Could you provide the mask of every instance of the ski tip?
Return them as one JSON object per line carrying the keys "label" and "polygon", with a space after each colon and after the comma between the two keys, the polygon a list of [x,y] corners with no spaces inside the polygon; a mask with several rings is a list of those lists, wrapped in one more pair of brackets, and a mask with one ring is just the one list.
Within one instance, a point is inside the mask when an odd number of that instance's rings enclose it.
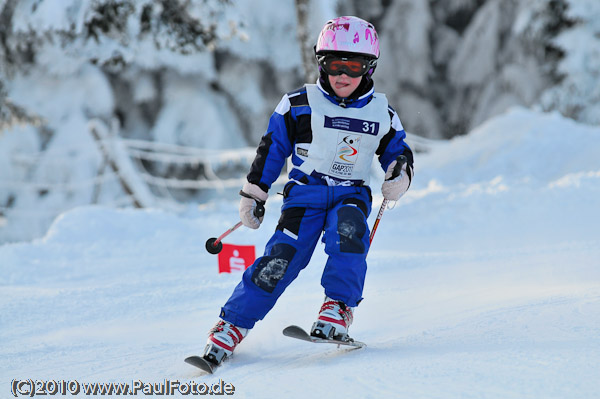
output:
{"label": "ski tip", "polygon": [[286,331],[291,331],[300,330],[304,331],[304,329],[296,325],[289,325],[283,329],[284,333]]}
{"label": "ski tip", "polygon": [[309,338],[309,334],[302,328],[298,326],[294,325],[290,325],[283,329],[282,334],[283,332],[283,335],[296,338],[305,339],[305,340]]}
{"label": "ski tip", "polygon": [[191,356],[184,359],[185,362],[202,370],[210,374],[213,374],[218,365],[213,364],[210,362],[201,357],[197,356]]}

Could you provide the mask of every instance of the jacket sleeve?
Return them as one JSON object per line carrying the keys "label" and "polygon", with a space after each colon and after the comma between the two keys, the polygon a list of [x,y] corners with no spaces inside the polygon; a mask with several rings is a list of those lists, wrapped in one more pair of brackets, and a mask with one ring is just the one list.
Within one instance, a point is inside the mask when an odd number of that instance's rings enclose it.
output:
{"label": "jacket sleeve", "polygon": [[290,113],[291,105],[287,94],[285,94],[269,120],[267,131],[261,140],[257,149],[257,153],[247,177],[248,182],[258,185],[263,191],[268,192],[272,184],[279,176],[287,158],[291,155],[293,145],[292,145],[289,132],[290,130],[289,124],[291,123]]}
{"label": "jacket sleeve", "polygon": [[386,171],[388,167],[398,156],[403,155],[407,158],[407,163],[412,172],[414,159],[412,151],[405,141],[406,133],[396,112],[390,107],[388,108],[391,120],[391,126],[389,132],[381,139],[380,144],[376,152],[379,157],[379,161],[383,170]]}

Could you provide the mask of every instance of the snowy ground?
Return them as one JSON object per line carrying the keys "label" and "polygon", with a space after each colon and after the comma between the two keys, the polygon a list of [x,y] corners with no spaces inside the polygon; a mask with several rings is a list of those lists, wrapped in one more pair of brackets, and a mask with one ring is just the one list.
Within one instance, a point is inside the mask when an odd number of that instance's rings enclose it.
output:
{"label": "snowy ground", "polygon": [[[325,259],[321,245],[307,268],[262,323],[258,324],[231,359],[212,377],[182,362],[187,355],[199,353],[222,305],[237,282],[240,274],[217,275],[216,257],[205,252],[203,242],[237,222],[237,198],[192,210],[180,217],[157,210],[119,210],[95,207],[76,209],[59,217],[44,238],[33,242],[0,246],[0,397],[9,397],[12,379],[77,380],[81,382],[161,382],[167,379],[211,384],[221,379],[235,386],[235,398],[307,398],[311,397],[378,398],[598,398],[600,394],[600,153],[600,128],[588,128],[557,116],[518,109],[486,123],[471,134],[440,145],[416,158],[416,177],[409,193],[391,210],[386,210],[371,250],[364,302],[356,311],[352,335],[368,344],[368,348],[352,351],[309,344],[284,337],[280,332],[288,323],[310,327],[323,298],[319,280]],[[277,223],[280,199],[273,195],[267,204],[267,220],[258,232],[240,228],[225,242],[256,245],[259,253]]]}

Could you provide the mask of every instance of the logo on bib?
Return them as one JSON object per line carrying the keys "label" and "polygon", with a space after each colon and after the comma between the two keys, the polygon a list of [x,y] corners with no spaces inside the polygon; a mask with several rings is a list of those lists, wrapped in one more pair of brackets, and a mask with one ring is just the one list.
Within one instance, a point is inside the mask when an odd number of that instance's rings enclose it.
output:
{"label": "logo on bib", "polygon": [[360,143],[361,139],[361,135],[354,135],[340,132],[338,135],[338,143],[336,151],[336,155],[329,171],[333,175],[334,175],[346,178],[351,177],[355,163],[358,157]]}

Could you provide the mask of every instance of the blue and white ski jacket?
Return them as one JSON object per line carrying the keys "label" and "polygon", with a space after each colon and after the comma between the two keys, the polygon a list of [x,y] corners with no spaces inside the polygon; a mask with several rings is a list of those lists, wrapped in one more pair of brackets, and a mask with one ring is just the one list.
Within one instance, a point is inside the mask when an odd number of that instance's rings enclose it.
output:
{"label": "blue and white ski jacket", "polygon": [[262,138],[247,178],[249,182],[257,185],[267,193],[274,181],[278,178],[287,158],[291,155],[292,168],[289,173],[289,179],[301,185],[358,186],[368,186],[372,161],[376,154],[384,172],[399,155],[407,156],[408,164],[412,169],[413,155],[411,150],[405,142],[406,134],[397,113],[389,106],[386,96],[371,89],[361,97],[348,102],[329,94],[318,83],[306,85],[295,91],[285,94],[270,118],[266,134]]}

